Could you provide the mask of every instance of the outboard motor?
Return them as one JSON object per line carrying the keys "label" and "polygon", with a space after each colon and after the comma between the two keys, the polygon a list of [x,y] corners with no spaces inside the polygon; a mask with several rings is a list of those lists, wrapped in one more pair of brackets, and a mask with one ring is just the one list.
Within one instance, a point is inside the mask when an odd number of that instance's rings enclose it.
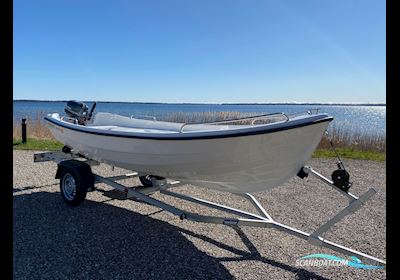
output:
{"label": "outboard motor", "polygon": [[68,101],[65,107],[65,112],[68,116],[77,120],[79,125],[83,125],[89,118],[89,109],[87,105],[85,103],[77,101],[71,100],[73,101]]}

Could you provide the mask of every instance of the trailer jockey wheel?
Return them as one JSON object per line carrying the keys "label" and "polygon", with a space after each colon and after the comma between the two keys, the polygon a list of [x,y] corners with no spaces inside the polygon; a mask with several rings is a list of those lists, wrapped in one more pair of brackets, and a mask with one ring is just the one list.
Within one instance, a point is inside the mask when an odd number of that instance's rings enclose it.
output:
{"label": "trailer jockey wheel", "polygon": [[162,177],[151,175],[145,175],[143,176],[139,176],[139,179],[141,183],[144,187],[151,187],[153,186],[153,182],[152,180],[153,178],[157,180],[161,180],[165,179]]}
{"label": "trailer jockey wheel", "polygon": [[347,193],[350,188],[352,184],[353,183],[349,182],[350,176],[348,172],[346,170],[339,168],[332,173],[332,180],[334,185]]}
{"label": "trailer jockey wheel", "polygon": [[62,151],[62,152],[67,153],[71,153],[71,148],[67,146],[63,146]]}

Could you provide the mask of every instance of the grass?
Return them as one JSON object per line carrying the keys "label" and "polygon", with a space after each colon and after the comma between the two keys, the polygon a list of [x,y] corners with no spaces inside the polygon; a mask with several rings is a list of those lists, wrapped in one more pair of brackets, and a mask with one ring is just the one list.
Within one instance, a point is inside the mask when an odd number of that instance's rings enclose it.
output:
{"label": "grass", "polygon": [[[382,152],[373,151],[369,151],[355,150],[351,148],[336,148],[337,153],[338,153],[341,158],[354,159],[363,160],[384,161],[386,161],[386,153]],[[314,152],[313,157],[316,158],[329,158],[336,157],[336,154],[330,149],[331,150],[325,149],[318,149]]]}
{"label": "grass", "polygon": [[21,140],[17,140],[13,139],[13,149],[16,150],[40,150],[51,151],[60,150],[63,146],[63,144],[55,140],[49,139],[42,139],[28,138],[26,143],[21,143]]}
{"label": "grass", "polygon": [[[344,158],[383,161],[386,161],[386,137],[381,135],[376,136],[359,133],[353,133],[348,130],[345,130],[339,127],[331,126],[330,131],[331,139],[340,157]],[[20,140],[16,140],[21,138],[21,123],[14,121],[13,126],[13,148],[17,150],[59,150],[64,146],[60,142],[56,141],[49,130],[42,121],[35,121],[29,118],[27,121],[27,134],[29,138],[26,144],[22,144]],[[177,112],[158,118],[158,119],[166,121],[194,123],[209,122],[233,119],[250,115],[238,112],[195,112],[191,113],[183,112]],[[334,157],[336,156],[330,147],[329,139],[324,135],[312,157],[318,158],[323,157]],[[43,115],[37,115],[35,119],[39,120],[43,119]],[[245,123],[241,121],[240,124]]]}

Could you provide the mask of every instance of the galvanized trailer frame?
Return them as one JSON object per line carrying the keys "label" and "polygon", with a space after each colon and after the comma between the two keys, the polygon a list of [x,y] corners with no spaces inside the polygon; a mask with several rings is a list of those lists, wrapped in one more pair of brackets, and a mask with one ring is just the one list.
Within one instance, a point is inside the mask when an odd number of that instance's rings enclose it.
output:
{"label": "galvanized trailer frame", "polygon": [[[334,251],[350,256],[355,256],[364,261],[373,265],[386,266],[385,261],[324,239],[321,235],[346,216],[353,213],[361,208],[365,202],[371,198],[376,192],[373,188],[358,197],[353,194],[344,191],[335,186],[332,181],[317,172],[309,166],[304,166],[302,170],[306,176],[311,175],[321,180],[327,185],[333,188],[349,199],[349,205],[335,215],[335,216],[311,233],[307,233],[300,230],[278,222],[273,219],[254,196],[248,193],[242,194],[236,194],[248,199],[259,213],[256,214],[219,204],[202,199],[185,195],[180,193],[170,191],[169,189],[175,187],[180,186],[185,184],[178,181],[157,180],[153,178],[151,187],[138,187],[130,188],[116,182],[119,180],[146,175],[135,172],[129,174],[109,177],[105,177],[92,173],[94,177],[94,183],[104,183],[115,189],[124,192],[128,198],[133,198],[137,200],[142,201],[176,215],[182,220],[186,219],[191,221],[214,224],[271,228],[276,229],[306,240],[311,244],[316,246],[328,248]],[[163,194],[239,216],[234,218],[217,216],[211,216],[203,215],[186,211],[151,197],[148,195],[157,191]],[[46,152],[34,154],[34,162],[52,161],[59,164],[67,160],[74,160],[81,159],[80,161],[89,165],[98,165],[99,162],[86,158],[79,154],[59,152]]]}

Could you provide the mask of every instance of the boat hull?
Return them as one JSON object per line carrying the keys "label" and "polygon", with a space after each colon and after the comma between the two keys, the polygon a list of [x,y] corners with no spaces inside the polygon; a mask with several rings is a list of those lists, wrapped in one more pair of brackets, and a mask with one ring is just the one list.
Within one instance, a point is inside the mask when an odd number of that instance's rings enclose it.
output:
{"label": "boat hull", "polygon": [[305,126],[262,134],[221,138],[169,140],[161,139],[144,139],[92,134],[62,127],[49,122],[49,127],[55,138],[76,151],[90,158],[115,166],[145,174],[150,174],[172,179],[202,187],[235,193],[249,193],[267,190],[278,186],[297,174],[311,156],[320,141],[330,121],[324,121]]}

